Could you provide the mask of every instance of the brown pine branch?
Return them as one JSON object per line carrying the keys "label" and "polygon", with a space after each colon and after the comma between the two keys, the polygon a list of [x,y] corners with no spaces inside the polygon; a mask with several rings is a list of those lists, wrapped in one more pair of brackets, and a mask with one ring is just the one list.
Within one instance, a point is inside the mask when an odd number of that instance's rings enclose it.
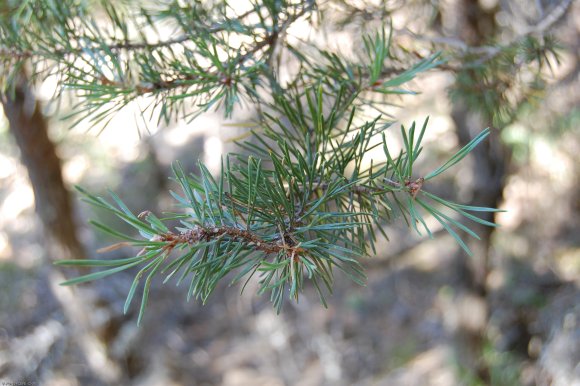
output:
{"label": "brown pine branch", "polygon": [[[178,245],[192,245],[201,242],[207,242],[218,239],[224,238],[242,243],[253,250],[263,252],[267,255],[283,252],[288,256],[294,256],[298,253],[304,253],[305,249],[300,247],[291,235],[287,234],[282,234],[278,241],[266,241],[254,232],[231,226],[219,226],[209,227],[195,226],[194,228],[178,233],[168,232],[153,236],[151,241],[167,243],[162,248],[162,253],[167,255],[173,251]],[[99,253],[106,253],[124,247],[129,246],[130,242],[120,242],[98,250]],[[141,255],[146,252],[148,247],[146,247],[137,255]]]}

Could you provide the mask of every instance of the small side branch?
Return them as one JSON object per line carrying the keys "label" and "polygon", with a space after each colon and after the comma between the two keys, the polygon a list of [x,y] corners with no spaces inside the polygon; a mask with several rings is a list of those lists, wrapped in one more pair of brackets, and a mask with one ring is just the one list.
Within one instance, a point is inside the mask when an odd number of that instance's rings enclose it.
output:
{"label": "small side branch", "polygon": [[286,242],[288,240],[278,242],[266,241],[253,232],[230,226],[223,226],[206,228],[201,226],[197,226],[186,231],[176,234],[169,232],[156,237],[156,241],[167,242],[167,245],[163,248],[169,251],[173,250],[178,244],[187,244],[192,245],[204,241],[209,241],[225,237],[246,244],[249,248],[269,254],[276,254],[283,252],[290,256],[292,254],[304,252],[304,249],[296,245]]}

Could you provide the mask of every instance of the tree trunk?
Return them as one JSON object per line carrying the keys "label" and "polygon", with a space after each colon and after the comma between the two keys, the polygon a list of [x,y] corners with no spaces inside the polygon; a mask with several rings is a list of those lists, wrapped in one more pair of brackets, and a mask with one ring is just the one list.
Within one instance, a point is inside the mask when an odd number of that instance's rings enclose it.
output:
{"label": "tree trunk", "polygon": [[[497,208],[501,203],[505,183],[506,159],[505,155],[508,151],[502,143],[497,130],[492,130],[490,136],[470,153],[473,161],[471,172],[473,182],[471,187],[470,205]],[[493,234],[494,228],[470,222],[469,226],[482,240],[468,240],[469,246],[473,253],[470,279],[475,291],[481,295],[485,296],[487,291],[486,284],[489,269],[490,259],[491,238]],[[469,129],[482,128],[489,126],[491,122],[483,120],[477,113],[471,112],[459,102],[455,102],[452,112],[452,118],[456,126],[456,132],[461,146],[465,146],[474,137]],[[482,212],[477,215],[487,221],[494,222],[494,212]]]}
{"label": "tree trunk", "polygon": [[[45,252],[50,260],[63,259],[85,259],[85,251],[77,236],[70,194],[65,186],[61,170],[61,162],[57,154],[55,145],[48,136],[48,125],[38,102],[29,87],[26,77],[22,76],[12,93],[0,94],[0,100],[9,123],[10,131],[14,137],[21,154],[21,159],[27,170],[34,193],[36,211],[41,220],[44,229],[46,246]],[[50,267],[47,273],[53,294],[60,303],[63,311],[69,322],[69,331],[72,342],[80,348],[86,362],[91,370],[92,380],[98,384],[118,384],[120,370],[107,355],[105,343],[94,333],[90,318],[90,307],[74,288],[59,286],[65,278],[61,271]]]}
{"label": "tree trunk", "polygon": [[64,258],[71,258],[80,259],[85,258],[85,252],[77,236],[77,228],[75,224],[69,191],[65,187],[61,170],[61,162],[57,154],[55,146],[48,136],[47,123],[41,111],[41,107],[29,88],[24,75],[15,87],[14,93],[8,92],[0,96],[4,111],[9,123],[9,129],[15,139],[21,155],[21,160],[27,169],[29,177],[34,193],[36,211],[41,220],[47,237],[48,251],[51,259]]}
{"label": "tree trunk", "polygon": [[[491,240],[494,228],[470,222],[469,226],[482,240],[468,240],[468,244],[473,253],[473,257],[466,261],[462,255],[457,262],[458,270],[468,290],[480,298],[485,306],[485,320],[481,325],[481,329],[471,330],[461,330],[457,331],[458,351],[462,357],[462,361],[473,369],[481,381],[487,384],[491,382],[490,366],[482,357],[486,342],[486,327],[489,323],[491,307],[487,284],[487,280],[490,268],[490,258]],[[491,135],[470,153],[472,160],[471,176],[473,182],[470,187],[470,205],[498,208],[503,194],[505,173],[508,160],[505,156],[507,150],[501,141],[498,130],[492,130]],[[498,9],[483,10],[478,0],[456,0],[449,4],[446,15],[447,21],[451,21],[451,33],[457,38],[472,46],[479,46],[489,43],[485,40],[496,35],[497,29],[495,14]],[[465,146],[478,133],[484,128],[492,126],[492,117],[473,110],[460,100],[454,100],[451,116],[455,124],[457,137],[461,146]],[[477,213],[485,220],[494,222],[494,213]]]}
{"label": "tree trunk", "polygon": [[[474,182],[471,187],[471,195],[470,204],[477,206],[498,207],[503,194],[505,173],[508,159],[508,150],[502,143],[497,130],[492,130],[491,135],[470,153],[473,160],[472,174]],[[444,10],[445,18],[453,36],[472,46],[479,46],[487,44],[486,40],[498,34],[495,19],[498,8],[483,10],[478,0],[455,0]],[[469,240],[469,247],[473,250],[474,254],[469,270],[469,281],[475,291],[484,296],[487,290],[486,283],[489,267],[489,255],[493,228],[470,223],[470,227],[481,237],[481,241]],[[469,109],[461,100],[456,100],[453,105],[451,116],[456,126],[456,133],[461,146],[466,145],[478,133],[484,128],[492,126],[492,117]],[[494,213],[481,213],[482,218],[489,221],[494,221]]]}

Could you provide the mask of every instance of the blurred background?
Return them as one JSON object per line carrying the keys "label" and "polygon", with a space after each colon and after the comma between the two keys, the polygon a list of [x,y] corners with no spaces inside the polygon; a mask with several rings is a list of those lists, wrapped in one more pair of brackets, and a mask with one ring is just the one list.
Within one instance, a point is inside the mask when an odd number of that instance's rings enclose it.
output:
{"label": "blurred background", "polygon": [[[327,310],[320,305],[315,291],[308,289],[299,303],[287,302],[278,316],[266,297],[256,295],[251,282],[243,293],[224,279],[206,305],[186,301],[186,288],[154,282],[142,327],[136,327],[137,307],[123,315],[123,304],[135,272],[125,272],[71,289],[57,284],[79,272],[52,266],[53,260],[73,256],[104,257],[95,251],[116,241],[88,226],[88,219],[115,221],[82,203],[70,187],[77,184],[102,195],[108,188],[119,194],[134,212],[172,210],[174,205],[169,195],[172,162],[179,160],[193,173],[200,158],[217,174],[222,155],[234,148],[231,139],[240,135],[256,111],[240,108],[226,121],[221,111],[204,114],[191,123],[179,122],[161,128],[138,117],[139,106],[125,107],[102,133],[83,123],[72,130],[49,102],[55,87],[48,82],[20,91],[11,100],[4,100],[0,126],[0,380],[48,385],[414,385],[580,385],[580,184],[580,6],[578,2],[466,0],[392,2],[344,1],[324,3],[330,17],[317,32],[317,41],[346,50],[356,49],[361,33],[381,24],[388,3],[398,46],[424,44],[466,42],[481,47],[487,34],[492,32],[498,41],[508,41],[528,26],[541,24],[549,13],[563,6],[564,13],[550,23],[550,33],[560,43],[559,62],[545,69],[542,94],[520,100],[507,99],[513,113],[506,117],[473,106],[456,74],[444,69],[422,74],[412,85],[421,95],[402,98],[389,112],[405,125],[431,117],[424,151],[437,159],[453,152],[484,128],[492,125],[494,135],[432,189],[460,202],[506,209],[495,217],[499,229],[477,229],[483,240],[469,244],[475,255],[469,258],[445,232],[437,231],[433,241],[416,237],[402,222],[386,225],[390,240],[380,240],[377,256],[363,260],[368,276],[367,286],[361,288],[340,274]],[[135,252],[116,250],[105,257],[124,258]],[[298,23],[291,35],[307,34]]]}

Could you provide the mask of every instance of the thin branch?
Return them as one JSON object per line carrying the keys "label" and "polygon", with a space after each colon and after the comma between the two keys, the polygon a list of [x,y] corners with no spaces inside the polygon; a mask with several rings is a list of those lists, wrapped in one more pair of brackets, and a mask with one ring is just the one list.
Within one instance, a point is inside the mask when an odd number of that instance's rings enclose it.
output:
{"label": "thin branch", "polygon": [[155,236],[154,240],[169,243],[163,248],[167,251],[171,252],[178,244],[188,244],[190,245],[204,241],[209,241],[225,237],[243,243],[257,251],[261,251],[268,255],[283,252],[289,255],[306,251],[304,249],[296,245],[289,244],[285,241],[279,242],[266,241],[253,232],[230,226],[224,226],[207,228],[199,226],[195,227],[186,231],[175,234],[170,232]]}
{"label": "thin branch", "polygon": [[562,0],[559,4],[554,7],[551,12],[550,12],[537,23],[533,26],[528,27],[521,35],[526,36],[532,34],[542,34],[551,27],[557,22],[565,15],[567,10],[571,4],[573,0]]}
{"label": "thin branch", "polygon": [[[290,17],[271,33],[253,47],[240,56],[236,58],[233,63],[234,67],[240,66],[249,59],[253,58],[256,53],[265,48],[276,44],[279,31],[283,31],[291,24],[311,9],[314,3],[310,3],[307,7],[305,7],[298,13]],[[166,81],[161,81],[145,84],[135,86],[135,90],[138,95],[141,95],[149,93],[169,90],[181,87],[187,87],[191,86],[190,82],[198,79],[192,75],[185,75],[187,76]],[[106,85],[115,86],[123,89],[126,86],[121,82],[116,82],[108,80],[102,80]],[[232,83],[230,78],[224,73],[223,83],[227,85]],[[184,39],[184,36],[171,41],[164,42],[172,44],[178,43],[180,39]],[[210,75],[221,75],[216,71],[207,74]],[[118,48],[126,48],[119,45]]]}
{"label": "thin branch", "polygon": [[[122,42],[106,44],[95,44],[87,49],[94,51],[115,51],[124,50],[128,51],[145,50],[153,50],[177,44],[182,44],[193,39],[192,34],[185,34],[174,38],[157,42],[158,43],[138,42]],[[0,56],[13,57],[23,59],[32,57],[37,53],[33,50],[19,50],[15,48],[5,47],[0,47]],[[68,49],[55,49],[51,51],[57,56],[78,55],[84,53],[87,47]],[[211,34],[227,30],[228,28],[227,24],[218,24],[211,27],[200,25],[195,27]],[[241,20],[253,13],[256,9],[251,9],[238,16],[236,20]]]}
{"label": "thin branch", "polygon": [[[478,46],[474,47],[470,46],[458,38],[444,37],[433,37],[418,35],[406,28],[397,31],[400,33],[412,36],[416,40],[432,42],[432,43],[445,45],[459,49],[466,55],[483,55],[478,60],[472,63],[463,64],[458,67],[450,65],[441,65],[437,68],[449,71],[457,71],[464,68],[474,66],[479,66],[497,57],[505,48],[513,45],[525,38],[531,35],[542,35],[566,14],[567,10],[571,4],[573,0],[563,0],[557,5],[535,25],[529,26],[505,44],[498,46]],[[416,55],[422,58],[422,56]]]}

